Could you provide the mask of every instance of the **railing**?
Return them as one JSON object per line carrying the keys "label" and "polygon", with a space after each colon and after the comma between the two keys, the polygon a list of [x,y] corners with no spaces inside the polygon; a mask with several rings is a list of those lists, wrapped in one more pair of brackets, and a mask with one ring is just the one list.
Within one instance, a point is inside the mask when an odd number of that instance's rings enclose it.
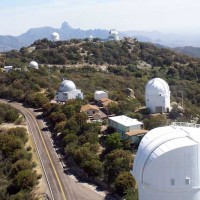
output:
{"label": "railing", "polygon": [[170,125],[177,126],[189,127],[200,128],[200,124],[193,123],[181,122],[174,122]]}

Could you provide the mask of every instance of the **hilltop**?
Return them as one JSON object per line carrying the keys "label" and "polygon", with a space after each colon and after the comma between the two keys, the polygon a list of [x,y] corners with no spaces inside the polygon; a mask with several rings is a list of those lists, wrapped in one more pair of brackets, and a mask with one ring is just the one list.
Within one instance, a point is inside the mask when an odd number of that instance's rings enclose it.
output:
{"label": "hilltop", "polygon": [[54,31],[59,33],[62,40],[67,40],[73,38],[86,38],[90,36],[91,35],[94,37],[103,38],[107,38],[108,32],[107,30],[96,29],[92,30],[82,30],[79,28],[72,28],[67,22],[63,22],[60,28],[56,28],[45,26],[47,27],[33,28],[29,29],[28,31],[18,36],[0,36],[0,52],[3,52],[8,51],[14,49],[18,50],[23,47],[29,46],[30,45],[37,40],[45,38],[50,39],[51,39],[51,35]]}
{"label": "hilltop", "polygon": [[196,47],[188,46],[184,46],[186,47],[180,47],[174,48],[175,51],[186,55],[191,55],[189,56],[200,58],[200,48]]}
{"label": "hilltop", "polygon": [[[200,112],[198,108],[200,101],[199,95],[200,93],[199,85],[200,73],[200,59],[191,57],[177,53],[167,48],[160,48],[148,43],[139,42],[136,39],[126,38],[120,41],[112,41],[102,42],[99,38],[95,38],[92,42],[87,39],[73,39],[66,41],[53,42],[46,39],[36,41],[30,46],[26,48],[22,48],[18,51],[13,50],[4,54],[0,58],[0,66],[11,65],[15,67],[25,68],[32,59],[36,61],[41,65],[38,71],[22,71],[23,76],[10,79],[11,74],[2,74],[0,80],[2,84],[2,88],[0,92],[4,96],[8,96],[19,99],[24,99],[27,94],[35,93],[36,91],[45,90],[49,87],[48,74],[48,66],[51,66],[51,92],[55,92],[62,77],[73,79],[86,95],[86,98],[90,98],[93,93],[96,89],[105,89],[111,92],[116,99],[124,99],[122,92],[123,89],[132,88],[135,92],[137,102],[142,106],[144,105],[144,90],[145,84],[150,78],[157,77],[164,78],[169,83],[172,94],[172,101],[181,102],[182,91],[184,95],[184,103],[190,111],[195,116]],[[15,93],[17,88],[18,95]]]}

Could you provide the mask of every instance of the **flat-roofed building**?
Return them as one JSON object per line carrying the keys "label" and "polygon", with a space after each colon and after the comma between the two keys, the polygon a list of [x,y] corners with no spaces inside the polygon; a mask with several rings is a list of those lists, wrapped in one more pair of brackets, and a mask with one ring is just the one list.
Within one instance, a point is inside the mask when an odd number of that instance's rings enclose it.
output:
{"label": "flat-roofed building", "polygon": [[[116,131],[120,133],[122,138],[124,139],[128,137],[132,137],[130,138],[133,143],[137,141],[138,140],[137,136],[135,135],[130,136],[126,134],[129,133],[130,135],[130,133],[135,131],[139,131],[143,130],[143,123],[137,120],[138,119],[133,119],[124,115],[122,115],[120,116],[109,117],[108,119],[108,122],[109,126],[113,127]],[[136,136],[136,137],[131,138],[133,137],[131,136]]]}

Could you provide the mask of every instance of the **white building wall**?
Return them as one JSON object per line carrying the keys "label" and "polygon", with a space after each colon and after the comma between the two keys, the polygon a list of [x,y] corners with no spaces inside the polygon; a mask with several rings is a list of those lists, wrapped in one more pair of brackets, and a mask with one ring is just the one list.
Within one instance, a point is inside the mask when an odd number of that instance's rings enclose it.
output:
{"label": "white building wall", "polygon": [[13,69],[13,66],[5,66],[4,69],[5,72],[8,72]]}
{"label": "white building wall", "polygon": [[97,101],[98,101],[102,98],[108,98],[108,93],[103,91],[96,91],[94,95],[94,99]]}
{"label": "white building wall", "polygon": [[64,102],[70,99],[76,99],[78,98],[83,99],[83,92],[82,94],[81,90],[71,90],[73,91],[65,92],[57,92],[56,95],[56,101],[59,101]]}
{"label": "white building wall", "polygon": [[146,103],[146,107],[149,108],[151,113],[156,113],[157,111],[156,112],[156,107],[161,107],[163,108],[163,112],[169,112],[170,108],[170,96],[166,96],[152,95],[146,95],[145,97]]}
{"label": "white building wall", "polygon": [[[147,162],[143,171],[142,181],[139,184],[139,200],[200,200],[200,177],[199,179],[200,171],[200,144],[196,145],[188,146],[175,149],[155,158],[155,160]],[[153,156],[150,157],[153,159]]]}
{"label": "white building wall", "polygon": [[129,129],[129,131],[140,130],[141,130],[141,125],[136,125],[128,127]]}

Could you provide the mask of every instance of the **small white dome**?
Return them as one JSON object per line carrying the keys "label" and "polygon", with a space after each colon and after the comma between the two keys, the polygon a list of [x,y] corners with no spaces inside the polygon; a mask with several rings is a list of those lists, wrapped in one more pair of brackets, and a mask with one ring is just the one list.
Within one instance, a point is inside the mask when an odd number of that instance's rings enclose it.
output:
{"label": "small white dome", "polygon": [[152,79],[149,81],[148,82],[145,89],[145,94],[148,95],[156,95],[156,96],[161,94],[162,96],[169,95],[170,93],[169,85],[168,85],[166,81],[160,78],[155,78],[153,79]]}
{"label": "small white dome", "polygon": [[36,61],[32,61],[29,63],[29,67],[33,68],[38,69],[39,67],[38,63]]}
{"label": "small white dome", "polygon": [[73,82],[70,80],[63,80],[59,87],[59,92],[67,92],[71,91],[76,90],[76,86],[75,86],[74,82]]}
{"label": "small white dome", "polygon": [[59,41],[60,39],[60,37],[58,33],[57,32],[53,32],[51,36],[52,40],[55,41]]}
{"label": "small white dome", "polygon": [[117,30],[113,29],[111,29],[109,33],[111,35],[118,35],[119,34]]}

